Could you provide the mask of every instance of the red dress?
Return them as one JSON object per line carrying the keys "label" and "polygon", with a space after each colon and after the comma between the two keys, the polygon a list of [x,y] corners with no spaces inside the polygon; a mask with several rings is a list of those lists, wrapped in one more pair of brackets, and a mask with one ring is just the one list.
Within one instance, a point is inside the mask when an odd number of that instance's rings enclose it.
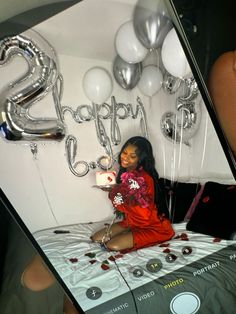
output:
{"label": "red dress", "polygon": [[[114,203],[114,198],[113,200],[110,193],[109,197],[110,197],[114,207],[119,211],[124,212],[124,219],[119,223],[123,228],[128,228],[132,231],[133,237],[134,245],[133,249],[136,249],[152,245],[166,241],[173,237],[174,233],[170,222],[168,219],[159,217],[157,208],[154,202],[154,183],[152,177],[147,173],[143,170],[139,170],[137,174],[143,178],[146,186],[145,195],[148,196],[149,201],[147,207],[143,207],[138,204],[129,205],[125,203],[119,204]],[[118,191],[119,193],[119,186],[122,187],[122,183],[118,186]]]}

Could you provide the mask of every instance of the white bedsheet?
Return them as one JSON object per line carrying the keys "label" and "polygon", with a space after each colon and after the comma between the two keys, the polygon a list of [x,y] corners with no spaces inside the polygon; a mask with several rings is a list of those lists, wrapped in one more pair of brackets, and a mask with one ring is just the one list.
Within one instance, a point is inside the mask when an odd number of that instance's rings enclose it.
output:
{"label": "white bedsheet", "polygon": [[[176,234],[171,240],[161,244],[124,254],[117,252],[109,252],[103,249],[99,244],[91,242],[90,235],[105,225],[105,221],[97,223],[69,225],[35,232],[34,236],[54,267],[84,311],[91,309],[107,301],[165,275],[217,251],[235,242],[217,239],[206,235],[186,231],[186,223],[173,224]],[[70,233],[55,234],[54,230],[64,230]],[[202,270],[195,269],[196,274]]]}

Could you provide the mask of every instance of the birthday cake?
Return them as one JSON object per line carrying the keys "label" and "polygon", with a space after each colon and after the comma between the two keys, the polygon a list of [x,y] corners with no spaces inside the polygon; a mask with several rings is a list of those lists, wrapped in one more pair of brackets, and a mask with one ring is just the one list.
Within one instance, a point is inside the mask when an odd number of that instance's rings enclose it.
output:
{"label": "birthday cake", "polygon": [[96,185],[101,186],[103,186],[112,185],[116,183],[116,172],[114,171],[97,171],[96,174]]}

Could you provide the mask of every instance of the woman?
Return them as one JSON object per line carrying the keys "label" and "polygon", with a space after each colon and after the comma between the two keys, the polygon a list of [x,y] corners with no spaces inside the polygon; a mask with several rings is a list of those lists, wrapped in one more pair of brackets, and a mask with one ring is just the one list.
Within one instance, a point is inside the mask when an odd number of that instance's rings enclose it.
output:
{"label": "woman", "polygon": [[100,230],[91,236],[92,241],[103,243],[108,250],[123,251],[135,250],[144,247],[149,246],[169,240],[175,234],[168,218],[168,212],[166,208],[159,206],[160,202],[160,196],[161,192],[158,188],[158,174],[155,168],[155,162],[152,147],[149,141],[145,137],[136,136],[129,139],[123,146],[119,155],[118,160],[120,167],[117,177],[117,185],[109,192],[109,196],[115,209],[123,214],[124,217],[122,221],[114,223],[109,230],[106,228]]}

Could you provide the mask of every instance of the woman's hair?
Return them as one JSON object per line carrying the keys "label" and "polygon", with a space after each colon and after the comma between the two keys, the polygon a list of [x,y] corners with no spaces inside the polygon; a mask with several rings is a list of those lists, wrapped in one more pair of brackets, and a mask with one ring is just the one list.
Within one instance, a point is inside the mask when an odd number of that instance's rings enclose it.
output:
{"label": "woman's hair", "polygon": [[133,145],[133,146],[137,147],[136,153],[138,157],[137,169],[143,168],[143,170],[149,174],[153,178],[154,184],[154,200],[156,205],[158,209],[158,214],[164,214],[168,219],[169,214],[166,201],[164,195],[164,193],[160,187],[159,182],[159,175],[155,167],[155,160],[151,143],[144,137],[138,136],[134,136],[127,140],[122,147],[120,152],[118,156],[118,161],[120,168],[117,177],[117,183],[121,182],[120,178],[122,173],[127,170],[121,166],[121,154],[124,149],[129,145]]}

